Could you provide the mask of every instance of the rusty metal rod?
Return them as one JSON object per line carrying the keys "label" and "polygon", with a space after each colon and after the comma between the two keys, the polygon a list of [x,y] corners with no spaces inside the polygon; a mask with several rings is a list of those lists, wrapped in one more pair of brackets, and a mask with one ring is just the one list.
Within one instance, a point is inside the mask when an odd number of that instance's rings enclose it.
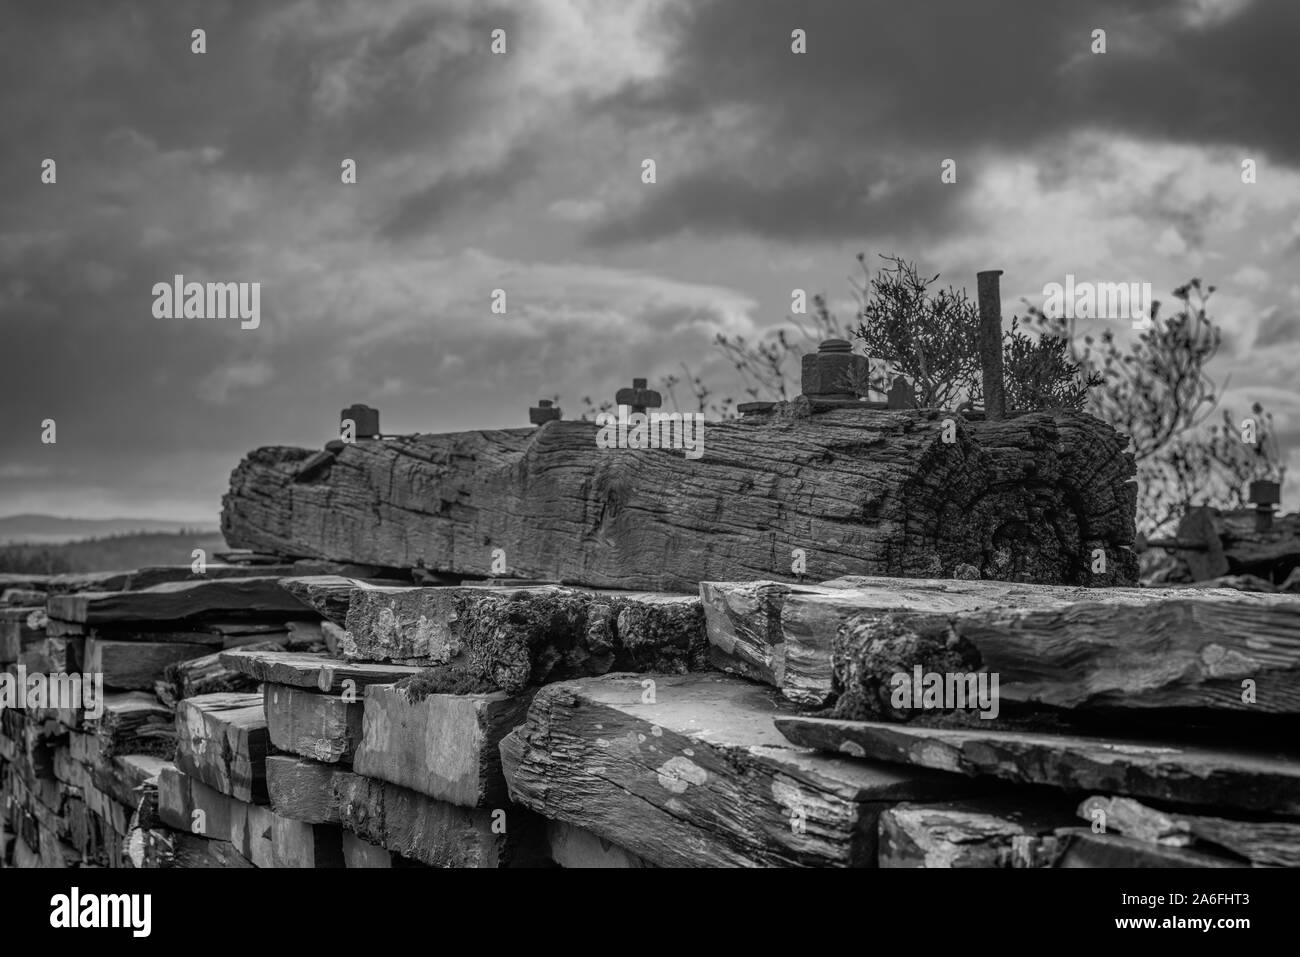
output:
{"label": "rusty metal rod", "polygon": [[1000,279],[1003,270],[986,270],[977,273],[979,317],[980,321],[978,346],[982,373],[982,382],[986,420],[997,420],[1005,417],[1005,407],[1000,290]]}

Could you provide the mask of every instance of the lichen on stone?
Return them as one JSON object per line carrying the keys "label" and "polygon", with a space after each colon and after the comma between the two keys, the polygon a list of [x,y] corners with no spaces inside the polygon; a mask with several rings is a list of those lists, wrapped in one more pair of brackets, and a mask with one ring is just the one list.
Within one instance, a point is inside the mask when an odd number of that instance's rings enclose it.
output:
{"label": "lichen on stone", "polygon": [[880,616],[859,616],[840,626],[833,645],[834,689],[839,694],[829,716],[851,720],[879,720],[909,722],[926,712],[922,708],[895,708],[891,701],[894,675],[899,674],[911,675],[919,664],[923,673],[968,673],[977,671],[983,666],[978,651],[970,642],[959,636],[942,620],[932,616],[920,620],[896,613]]}

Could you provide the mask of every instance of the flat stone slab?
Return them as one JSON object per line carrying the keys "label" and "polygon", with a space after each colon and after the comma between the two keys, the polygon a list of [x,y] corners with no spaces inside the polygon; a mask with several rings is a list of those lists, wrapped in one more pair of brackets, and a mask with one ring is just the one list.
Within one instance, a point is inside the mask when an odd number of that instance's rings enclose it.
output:
{"label": "flat stone slab", "polygon": [[323,692],[340,692],[347,689],[345,682],[352,682],[356,690],[371,684],[388,684],[416,675],[422,670],[415,667],[350,661],[319,654],[295,652],[278,652],[240,649],[221,652],[220,659],[222,664],[262,682],[316,689]]}
{"label": "flat stone slab", "polygon": [[1096,791],[1189,804],[1224,806],[1279,814],[1300,815],[1300,762],[1292,755],[1191,747],[1169,743],[1002,731],[934,729],[866,722],[786,716],[776,718],[776,728],[793,743],[832,752],[974,776],[988,776],[1026,784],[1041,784],[1072,790]]}
{"label": "flat stone slab", "polygon": [[941,775],[852,760],[793,747],[778,733],[772,719],[793,709],[774,690],[743,680],[714,673],[691,675],[613,675],[552,684],[537,691],[525,724],[502,740],[502,758],[512,799],[548,817],[579,827],[657,866],[875,866],[877,818],[881,809],[900,800],[949,798],[968,783]]}

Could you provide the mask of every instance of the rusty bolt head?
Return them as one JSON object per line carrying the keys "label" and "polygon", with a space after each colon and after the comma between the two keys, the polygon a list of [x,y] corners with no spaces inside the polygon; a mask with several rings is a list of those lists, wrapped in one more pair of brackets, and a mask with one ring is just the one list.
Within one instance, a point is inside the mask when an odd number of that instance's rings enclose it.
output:
{"label": "rusty bolt head", "polygon": [[1267,480],[1258,480],[1250,482],[1248,501],[1257,506],[1271,506],[1280,504],[1280,484],[1276,482]]}
{"label": "rusty bolt head", "polygon": [[803,394],[810,397],[833,399],[854,399],[859,397],[853,383],[866,381],[869,371],[869,363],[865,357],[852,354],[852,343],[842,339],[828,339],[821,342],[817,354],[803,354],[801,362],[801,385]]}
{"label": "rusty bolt head", "polygon": [[647,389],[647,378],[634,378],[632,387],[618,390],[615,397],[616,404],[630,406],[632,413],[645,413],[648,408],[659,408],[662,404],[662,397],[658,391]]}
{"label": "rusty bolt head", "polygon": [[549,421],[559,420],[562,415],[562,410],[553,406],[553,401],[548,399],[539,399],[537,407],[530,408],[529,413],[530,424],[539,426]]}
{"label": "rusty bolt head", "polygon": [[355,404],[340,412],[340,423],[347,418],[355,422],[355,438],[358,440],[371,438],[380,435],[379,418],[379,411],[364,404]]}

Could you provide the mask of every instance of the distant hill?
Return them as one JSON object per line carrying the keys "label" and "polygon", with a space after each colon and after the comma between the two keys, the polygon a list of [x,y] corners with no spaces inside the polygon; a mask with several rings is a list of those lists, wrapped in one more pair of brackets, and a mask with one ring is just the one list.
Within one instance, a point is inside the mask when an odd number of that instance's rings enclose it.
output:
{"label": "distant hill", "polygon": [[184,531],[197,531],[208,534],[217,532],[217,524],[211,520],[190,522],[135,518],[91,519],[68,518],[36,514],[19,515],[0,517],[0,544],[11,543],[52,544],[138,533],[176,533]]}
{"label": "distant hill", "polygon": [[214,552],[226,550],[225,541],[218,531],[153,532],[117,535],[53,544],[44,543],[0,544],[0,571],[30,574],[58,574],[70,572],[109,571],[129,570],[149,565],[190,564],[194,548],[204,548],[210,562]]}

